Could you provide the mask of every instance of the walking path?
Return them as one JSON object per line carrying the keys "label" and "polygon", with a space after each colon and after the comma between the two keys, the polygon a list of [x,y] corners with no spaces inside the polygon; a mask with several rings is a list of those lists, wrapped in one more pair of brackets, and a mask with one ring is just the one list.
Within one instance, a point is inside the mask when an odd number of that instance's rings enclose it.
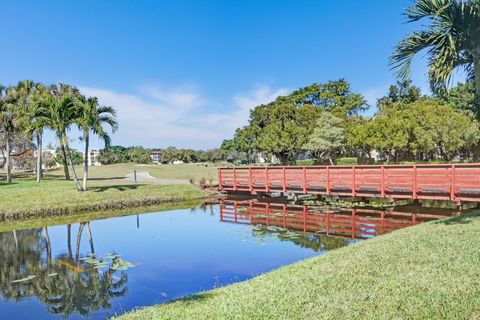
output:
{"label": "walking path", "polygon": [[[171,179],[157,178],[150,175],[149,172],[137,172],[136,174],[137,182],[141,182],[141,183],[145,182],[152,183],[167,185],[178,184],[189,184],[188,180],[175,179]],[[125,179],[132,181],[134,180],[134,175],[135,174],[132,173],[125,175]]]}

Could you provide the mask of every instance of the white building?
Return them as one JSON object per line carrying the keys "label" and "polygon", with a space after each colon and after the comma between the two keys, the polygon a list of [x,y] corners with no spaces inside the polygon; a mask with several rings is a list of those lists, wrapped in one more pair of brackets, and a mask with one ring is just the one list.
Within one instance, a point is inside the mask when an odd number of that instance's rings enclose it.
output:
{"label": "white building", "polygon": [[101,164],[98,160],[98,157],[100,153],[98,150],[90,150],[88,154],[88,166],[101,166]]}
{"label": "white building", "polygon": [[151,161],[155,163],[160,164],[162,161],[161,155],[161,151],[151,151],[150,154]]}

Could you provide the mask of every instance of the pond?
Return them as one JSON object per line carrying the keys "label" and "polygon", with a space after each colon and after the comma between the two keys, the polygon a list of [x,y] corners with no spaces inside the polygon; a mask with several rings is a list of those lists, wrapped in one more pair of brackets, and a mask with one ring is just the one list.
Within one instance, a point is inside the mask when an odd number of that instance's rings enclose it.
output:
{"label": "pond", "polygon": [[81,223],[12,231],[0,233],[0,319],[103,319],[143,306],[166,302],[187,295],[248,279],[276,268],[348,245],[357,241],[422,222],[442,217],[442,215],[391,210],[384,211],[361,209],[322,209],[282,204],[241,201],[228,201],[217,204],[193,208],[111,218]]}

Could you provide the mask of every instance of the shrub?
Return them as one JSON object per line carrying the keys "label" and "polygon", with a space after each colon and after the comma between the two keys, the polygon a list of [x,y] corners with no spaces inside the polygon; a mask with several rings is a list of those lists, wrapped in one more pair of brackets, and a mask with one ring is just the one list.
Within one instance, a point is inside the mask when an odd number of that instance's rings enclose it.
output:
{"label": "shrub", "polygon": [[344,157],[346,158],[341,158],[337,159],[336,163],[339,165],[353,165],[358,164],[358,158],[354,157]]}
{"label": "shrub", "polygon": [[296,160],[296,164],[298,165],[305,166],[309,165],[313,165],[315,164],[315,160],[313,159],[306,159],[302,160]]}

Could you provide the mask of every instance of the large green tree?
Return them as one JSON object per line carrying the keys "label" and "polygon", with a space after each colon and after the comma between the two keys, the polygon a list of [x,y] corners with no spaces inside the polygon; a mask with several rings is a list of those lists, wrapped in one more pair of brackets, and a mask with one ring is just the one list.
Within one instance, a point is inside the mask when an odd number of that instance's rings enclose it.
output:
{"label": "large green tree", "polygon": [[469,158],[474,145],[478,142],[480,133],[478,122],[462,112],[457,110],[450,106],[431,99],[422,99],[397,108],[387,108],[370,120],[359,124],[349,131],[352,136],[348,140],[358,147],[378,151],[389,161],[429,161],[439,159],[450,161],[456,157]]}
{"label": "large green tree", "polygon": [[246,150],[249,148],[265,155],[272,155],[279,159],[283,164],[293,163],[302,151],[315,127],[317,118],[324,112],[329,112],[338,118],[345,119],[360,112],[366,108],[366,101],[361,95],[351,91],[350,85],[343,79],[322,84],[313,84],[295,91],[287,96],[279,97],[269,104],[257,106],[251,111],[249,124],[236,132],[234,139],[237,145],[244,142],[246,146],[240,149]]}
{"label": "large green tree", "polygon": [[413,57],[420,52],[426,50],[428,59],[428,75],[433,92],[444,92],[456,69],[465,70],[468,79],[475,82],[477,99],[480,97],[480,0],[418,0],[407,11],[408,23],[426,20],[423,29],[413,32],[398,44],[391,58],[391,64],[401,78],[408,78]]}

